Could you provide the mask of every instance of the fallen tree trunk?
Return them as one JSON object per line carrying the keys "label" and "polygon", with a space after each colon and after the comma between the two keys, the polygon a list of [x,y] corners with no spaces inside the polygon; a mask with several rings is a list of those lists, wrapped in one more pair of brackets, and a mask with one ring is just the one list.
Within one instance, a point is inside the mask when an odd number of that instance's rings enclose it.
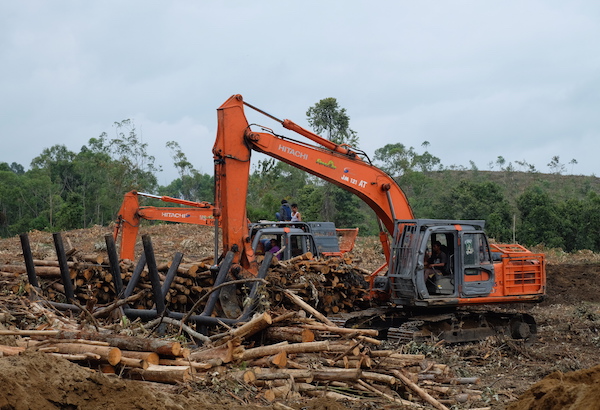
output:
{"label": "fallen tree trunk", "polygon": [[120,362],[122,357],[120,349],[116,347],[92,345],[88,344],[70,343],[53,343],[47,347],[55,348],[57,353],[68,354],[85,354],[90,353],[99,355],[101,359],[114,366]]}
{"label": "fallen tree trunk", "polygon": [[251,360],[260,357],[273,355],[278,353],[284,351],[288,354],[297,353],[306,353],[326,351],[329,350],[329,341],[320,341],[318,342],[313,342],[290,344],[280,344],[267,346],[263,346],[246,350],[241,358],[243,360]]}
{"label": "fallen tree trunk", "polygon": [[0,355],[9,356],[15,356],[20,354],[26,350],[26,348],[24,347],[18,347],[10,346],[0,345]]}
{"label": "fallen tree trunk", "polygon": [[154,365],[159,364],[160,359],[158,354],[154,352],[145,352],[133,351],[121,350],[122,357],[136,359],[140,360],[144,360],[150,364]]}
{"label": "fallen tree trunk", "polygon": [[285,289],[284,293],[290,300],[303,309],[327,325],[334,327],[337,327],[333,322],[328,319],[322,314],[315,309],[303,300],[298,296],[291,292]]}
{"label": "fallen tree trunk", "polygon": [[195,361],[205,361],[213,359],[219,359],[224,363],[229,363],[232,361],[241,359],[244,353],[244,349],[239,339],[233,339],[228,341],[228,342],[217,347],[197,351],[189,354],[189,359]]}
{"label": "fallen tree trunk", "polygon": [[[107,342],[112,346],[124,350],[136,351],[153,352],[163,355],[180,356],[183,351],[179,342],[168,341],[160,339],[129,336],[104,333],[100,333],[80,331],[65,331],[61,330],[51,336],[58,339],[73,339],[94,340]],[[45,335],[44,333],[39,333],[35,336],[40,336]]]}

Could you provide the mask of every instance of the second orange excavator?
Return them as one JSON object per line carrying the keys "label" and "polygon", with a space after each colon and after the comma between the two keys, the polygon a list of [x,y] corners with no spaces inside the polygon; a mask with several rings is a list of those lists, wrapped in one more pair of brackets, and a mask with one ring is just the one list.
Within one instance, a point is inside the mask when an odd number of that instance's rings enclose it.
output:
{"label": "second orange excavator", "polygon": [[[215,225],[215,219],[213,215],[213,205],[207,202],[197,202],[179,199],[167,196],[159,196],[151,194],[132,191],[126,194],[119,210],[113,233],[113,237],[116,241],[120,236],[121,242],[120,258],[125,259],[134,260],[135,256],[135,246],[140,224],[142,220],[154,220],[213,226]],[[185,207],[165,207],[141,206],[139,202],[139,196],[158,199],[164,202],[185,205]]]}

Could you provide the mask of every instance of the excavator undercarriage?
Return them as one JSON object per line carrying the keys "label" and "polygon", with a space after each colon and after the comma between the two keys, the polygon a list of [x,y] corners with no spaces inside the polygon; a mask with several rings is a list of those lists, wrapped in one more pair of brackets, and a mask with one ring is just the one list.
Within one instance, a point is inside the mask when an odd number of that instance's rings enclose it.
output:
{"label": "excavator undercarriage", "polygon": [[446,308],[425,311],[421,310],[392,308],[374,308],[363,311],[359,311],[330,317],[336,324],[350,328],[370,328],[379,330],[379,339],[400,343],[412,341],[422,342],[429,341],[437,342],[442,340],[448,343],[458,343],[482,340],[490,336],[497,336],[515,339],[529,340],[537,334],[537,326],[534,317],[523,312],[476,309]]}

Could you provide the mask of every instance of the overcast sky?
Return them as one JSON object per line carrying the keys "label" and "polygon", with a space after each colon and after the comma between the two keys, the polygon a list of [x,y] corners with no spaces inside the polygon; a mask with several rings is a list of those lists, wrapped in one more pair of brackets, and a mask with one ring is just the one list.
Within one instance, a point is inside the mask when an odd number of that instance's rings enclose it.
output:
{"label": "overcast sky", "polygon": [[[16,162],[28,169],[31,161],[46,148],[62,143],[75,152],[103,132],[115,137],[114,122],[130,118],[164,170],[158,177],[163,186],[177,177],[165,142],[176,140],[196,169],[212,175],[212,147],[216,132],[216,110],[231,94],[242,94],[245,100],[281,119],[288,118],[308,128],[305,111],[323,98],[334,97],[350,117],[350,127],[357,132],[362,150],[372,155],[376,149],[397,142],[421,151],[424,140],[431,144],[428,149],[446,165],[460,165],[470,168],[470,160],[484,170],[501,155],[508,162],[525,161],[545,173],[553,156],[558,156],[569,174],[599,175],[600,117],[600,1],[452,1],[194,1],[0,1],[0,162]],[[255,121],[274,127],[267,117],[257,117]]]}

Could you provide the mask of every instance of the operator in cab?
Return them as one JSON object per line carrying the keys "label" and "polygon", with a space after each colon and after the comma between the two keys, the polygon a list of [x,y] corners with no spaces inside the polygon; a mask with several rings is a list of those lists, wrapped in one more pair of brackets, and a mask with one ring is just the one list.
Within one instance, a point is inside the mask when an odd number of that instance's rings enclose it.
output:
{"label": "operator in cab", "polygon": [[432,277],[437,274],[441,275],[445,272],[446,268],[447,260],[447,255],[442,251],[441,242],[435,241],[432,248],[433,252],[431,256],[425,261],[425,280]]}

